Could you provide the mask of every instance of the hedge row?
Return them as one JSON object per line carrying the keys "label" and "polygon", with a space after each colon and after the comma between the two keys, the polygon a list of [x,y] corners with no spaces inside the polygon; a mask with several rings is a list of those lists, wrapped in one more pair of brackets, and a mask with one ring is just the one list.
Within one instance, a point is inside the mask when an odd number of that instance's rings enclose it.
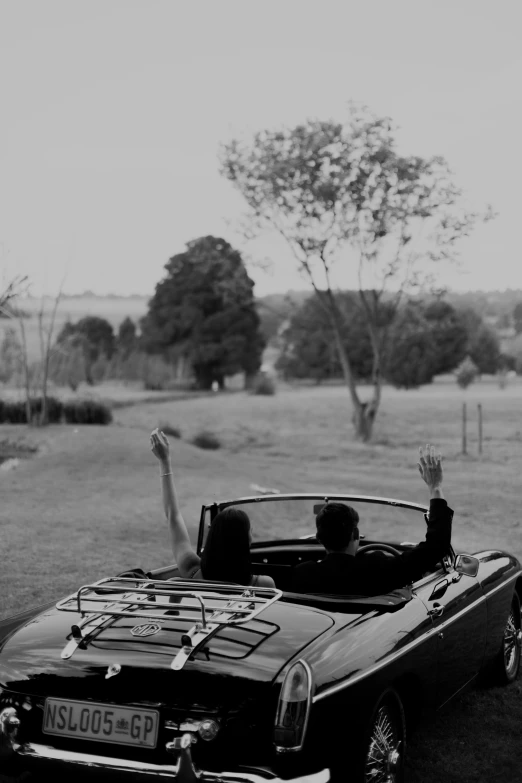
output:
{"label": "hedge row", "polygon": [[[112,412],[106,404],[90,399],[63,401],[53,397],[47,397],[47,406],[48,422],[54,424],[64,422],[68,424],[97,424],[106,425],[112,421]],[[27,423],[27,413],[25,400],[17,401],[9,401],[0,399],[0,423],[23,424]],[[41,414],[42,406],[42,397],[31,398],[31,418],[37,420]]]}

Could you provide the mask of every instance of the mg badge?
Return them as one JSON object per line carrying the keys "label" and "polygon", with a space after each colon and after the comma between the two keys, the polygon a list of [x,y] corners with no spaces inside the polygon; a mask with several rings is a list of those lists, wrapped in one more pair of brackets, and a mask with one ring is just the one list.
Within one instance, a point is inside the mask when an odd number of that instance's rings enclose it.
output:
{"label": "mg badge", "polygon": [[135,636],[142,637],[153,635],[157,633],[162,629],[160,625],[151,623],[143,624],[136,626],[131,629],[131,634]]}

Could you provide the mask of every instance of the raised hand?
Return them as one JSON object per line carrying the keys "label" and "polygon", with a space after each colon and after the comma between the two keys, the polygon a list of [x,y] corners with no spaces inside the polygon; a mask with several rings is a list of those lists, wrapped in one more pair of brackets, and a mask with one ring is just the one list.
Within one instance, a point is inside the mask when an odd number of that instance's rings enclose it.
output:
{"label": "raised hand", "polygon": [[170,449],[169,442],[165,434],[157,428],[150,434],[151,450],[161,463],[168,463],[170,459]]}
{"label": "raised hand", "polygon": [[421,446],[419,449],[419,461],[418,466],[421,476],[431,491],[440,490],[443,478],[442,457],[440,453],[436,456],[434,446],[427,444],[425,450]]}

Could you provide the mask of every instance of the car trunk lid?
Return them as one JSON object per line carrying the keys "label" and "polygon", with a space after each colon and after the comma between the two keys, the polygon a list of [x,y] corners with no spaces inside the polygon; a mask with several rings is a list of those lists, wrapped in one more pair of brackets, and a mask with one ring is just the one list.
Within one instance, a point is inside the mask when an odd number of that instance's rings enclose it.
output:
{"label": "car trunk lid", "polygon": [[[171,667],[182,646],[182,638],[190,626],[175,615],[164,617],[159,621],[134,618],[131,611],[123,617],[112,617],[70,650],[70,657],[62,658],[65,649],[71,645],[71,627],[81,621],[80,615],[50,608],[21,627],[5,642],[0,652],[0,684],[21,694],[81,699],[127,701],[160,704],[192,704],[199,702],[219,704],[235,700],[246,688],[249,692],[270,685],[286,663],[333,625],[333,620],[321,610],[281,603],[273,603],[255,618],[239,625],[224,625],[211,634],[177,672]],[[158,626],[148,636],[133,635],[132,630],[145,626]]]}

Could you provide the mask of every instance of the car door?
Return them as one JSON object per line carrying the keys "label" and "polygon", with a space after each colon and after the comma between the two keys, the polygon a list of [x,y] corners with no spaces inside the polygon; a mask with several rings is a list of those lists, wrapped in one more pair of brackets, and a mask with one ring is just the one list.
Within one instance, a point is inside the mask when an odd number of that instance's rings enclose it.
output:
{"label": "car door", "polygon": [[424,602],[432,619],[434,632],[437,636],[437,702],[440,707],[466,685],[479,672],[483,659],[486,641],[487,619],[486,603],[481,586],[477,578],[458,574],[448,560],[443,568],[416,583],[414,587],[415,594]]}

